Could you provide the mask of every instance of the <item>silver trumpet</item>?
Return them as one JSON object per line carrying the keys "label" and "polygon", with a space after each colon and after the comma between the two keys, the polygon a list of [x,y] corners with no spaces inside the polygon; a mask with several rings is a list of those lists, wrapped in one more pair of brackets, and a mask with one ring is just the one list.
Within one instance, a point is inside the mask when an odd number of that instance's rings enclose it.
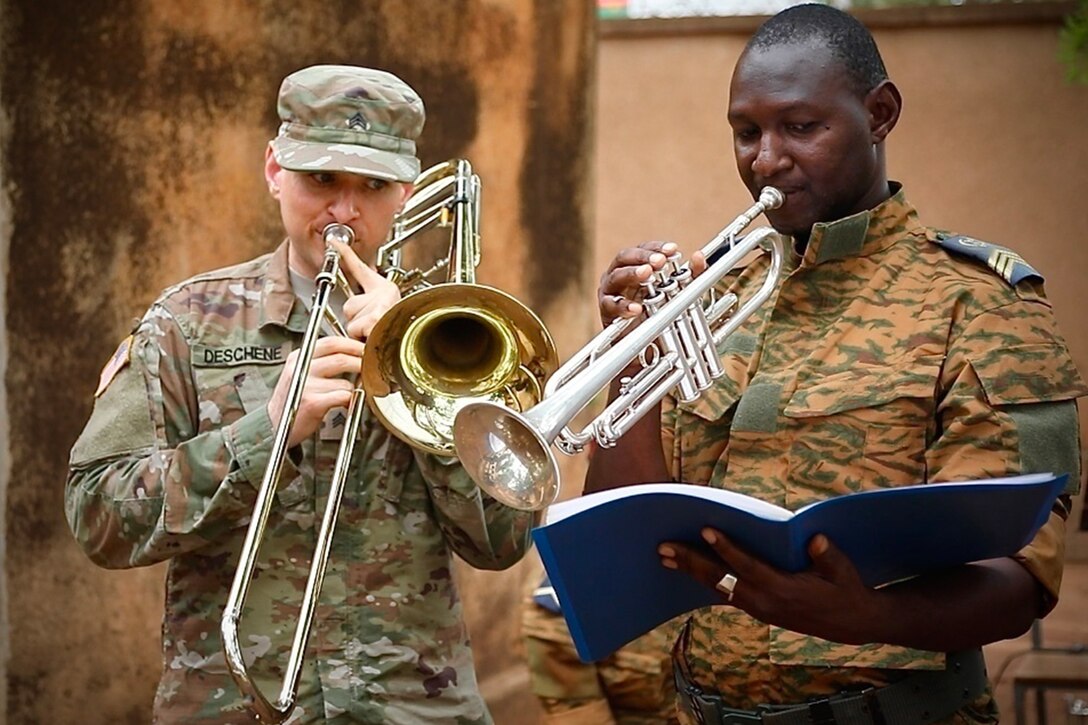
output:
{"label": "silver trumpet", "polygon": [[[488,401],[472,402],[459,409],[452,433],[457,454],[468,473],[485,492],[506,505],[523,510],[540,510],[553,503],[560,491],[560,475],[551,444],[570,456],[581,451],[593,439],[603,448],[611,447],[640,419],[673,390],[682,403],[697,399],[723,371],[717,348],[772,294],[781,272],[784,251],[782,239],[769,227],[758,227],[738,241],[735,237],[766,210],[779,208],[785,196],[776,188],[764,187],[757,202],[726,226],[700,250],[709,261],[720,250],[725,253],[696,278],[687,263],[680,265],[680,253],[671,256],[663,269],[644,284],[644,319],[617,318],[556,371],[545,386],[543,401],[522,412]],[[761,287],[734,312],[739,300],[734,294],[702,300],[744,257],[758,246],[771,254],[770,268]],[[636,374],[622,379],[618,396],[588,426],[576,433],[567,428],[573,419],[609,382],[636,361],[643,367]]]}

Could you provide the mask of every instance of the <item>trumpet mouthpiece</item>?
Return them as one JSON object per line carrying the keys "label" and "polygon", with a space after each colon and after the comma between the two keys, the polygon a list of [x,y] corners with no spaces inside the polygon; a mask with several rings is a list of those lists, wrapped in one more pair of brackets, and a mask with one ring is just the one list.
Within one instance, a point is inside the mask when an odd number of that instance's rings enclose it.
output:
{"label": "trumpet mouthpiece", "polygon": [[355,236],[354,232],[351,227],[338,223],[329,223],[323,230],[322,235],[326,245],[333,241],[340,242],[350,246],[354,242]]}
{"label": "trumpet mouthpiece", "polygon": [[784,194],[776,188],[768,186],[762,188],[759,198],[759,202],[766,209],[778,209],[784,202]]}

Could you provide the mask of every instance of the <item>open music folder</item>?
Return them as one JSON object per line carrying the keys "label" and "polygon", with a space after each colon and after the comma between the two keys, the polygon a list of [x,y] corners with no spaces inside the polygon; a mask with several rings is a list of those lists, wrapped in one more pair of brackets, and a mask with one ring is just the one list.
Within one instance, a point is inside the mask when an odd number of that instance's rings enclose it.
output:
{"label": "open music folder", "polygon": [[807,542],[817,533],[824,533],[852,560],[866,584],[876,586],[937,569],[984,559],[1011,555],[1028,543],[1045,521],[1068,476],[1045,473],[958,483],[938,483],[858,492],[816,502],[794,512],[739,493],[703,486],[670,483],[636,485],[592,494],[551,506],[544,524],[531,532],[581,658],[585,661],[598,660],[670,618],[704,606],[723,603],[720,595],[683,573],[662,567],[656,549],[663,541],[677,541],[707,548],[699,533],[706,526],[719,529],[735,543],[780,569],[793,572],[808,568]]}

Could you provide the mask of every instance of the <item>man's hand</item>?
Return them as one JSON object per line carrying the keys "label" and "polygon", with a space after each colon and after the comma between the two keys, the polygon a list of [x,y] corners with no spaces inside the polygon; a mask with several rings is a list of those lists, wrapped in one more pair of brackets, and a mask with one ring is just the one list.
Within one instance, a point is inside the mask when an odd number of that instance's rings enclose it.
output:
{"label": "man's hand", "polygon": [[347,275],[361,287],[362,293],[353,295],[344,303],[344,314],[348,321],[346,328],[351,337],[358,340],[365,340],[381,317],[401,299],[400,292],[397,285],[384,277],[358,257],[352,248],[338,242],[331,242],[340,253],[340,262]]}
{"label": "man's hand", "polygon": [[[600,278],[598,290],[599,311],[603,325],[607,326],[618,317],[636,317],[642,313],[642,289],[640,285],[651,277],[652,273],[663,268],[668,257],[679,249],[674,242],[651,241],[619,251]],[[689,261],[693,276],[698,276],[708,267],[701,252],[696,252]]]}
{"label": "man's hand", "polygon": [[881,611],[881,593],[864,585],[851,561],[822,534],[812,537],[807,548],[814,564],[808,570],[792,574],[781,571],[746,553],[715,529],[707,528],[701,532],[714,554],[708,554],[679,543],[665,542],[658,549],[663,566],[684,571],[712,590],[728,572],[737,578],[731,598],[722,592],[722,602],[738,607],[762,622],[844,644],[862,644],[873,641],[869,634]]}
{"label": "man's hand", "polygon": [[[298,410],[288,438],[288,445],[293,447],[317,431],[328,411],[337,407],[347,407],[350,403],[356,377],[360,374],[365,346],[364,341],[382,315],[401,299],[398,287],[362,261],[350,247],[338,242],[331,242],[340,253],[340,262],[347,275],[362,287],[362,293],[349,296],[344,305],[344,313],[348,321],[346,328],[351,337],[329,336],[317,340]],[[288,357],[267,407],[274,428],[279,425],[291,380],[298,363],[298,351],[294,351]]]}
{"label": "man's hand", "polygon": [[[300,404],[288,438],[288,446],[293,447],[314,433],[320,425],[325,415],[331,408],[349,406],[354,386],[352,382],[361,369],[364,344],[358,340],[336,336],[317,339],[312,360],[304,385]],[[289,355],[267,406],[268,412],[274,428],[278,427],[283,413],[291,381],[298,363],[299,351],[295,350]]]}

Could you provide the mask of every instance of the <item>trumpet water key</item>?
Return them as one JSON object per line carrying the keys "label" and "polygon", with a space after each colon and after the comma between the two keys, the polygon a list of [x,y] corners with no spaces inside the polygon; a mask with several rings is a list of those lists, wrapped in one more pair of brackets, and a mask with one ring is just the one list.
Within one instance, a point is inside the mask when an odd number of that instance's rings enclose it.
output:
{"label": "trumpet water key", "polygon": [[[565,454],[577,454],[593,439],[602,447],[611,447],[640,419],[673,390],[681,403],[695,400],[723,372],[717,351],[720,345],[772,294],[780,274],[784,255],[782,239],[769,227],[759,227],[741,239],[736,238],[759,214],[782,205],[785,196],[777,189],[765,187],[757,202],[721,230],[701,251],[712,264],[696,278],[687,263],[679,264],[679,253],[668,260],[665,267],[644,284],[644,319],[618,318],[556,371],[545,387],[543,401],[522,412],[488,401],[469,402],[457,412],[453,432],[457,454],[467,471],[482,489],[505,505],[524,510],[540,510],[557,498],[560,486],[558,466],[550,448],[553,443]],[[762,286],[736,310],[738,298],[731,294],[704,302],[704,298],[750,252],[758,248],[771,253],[770,267]],[[570,431],[567,425],[610,381],[637,361],[642,369],[622,381],[618,396],[581,432]]]}

